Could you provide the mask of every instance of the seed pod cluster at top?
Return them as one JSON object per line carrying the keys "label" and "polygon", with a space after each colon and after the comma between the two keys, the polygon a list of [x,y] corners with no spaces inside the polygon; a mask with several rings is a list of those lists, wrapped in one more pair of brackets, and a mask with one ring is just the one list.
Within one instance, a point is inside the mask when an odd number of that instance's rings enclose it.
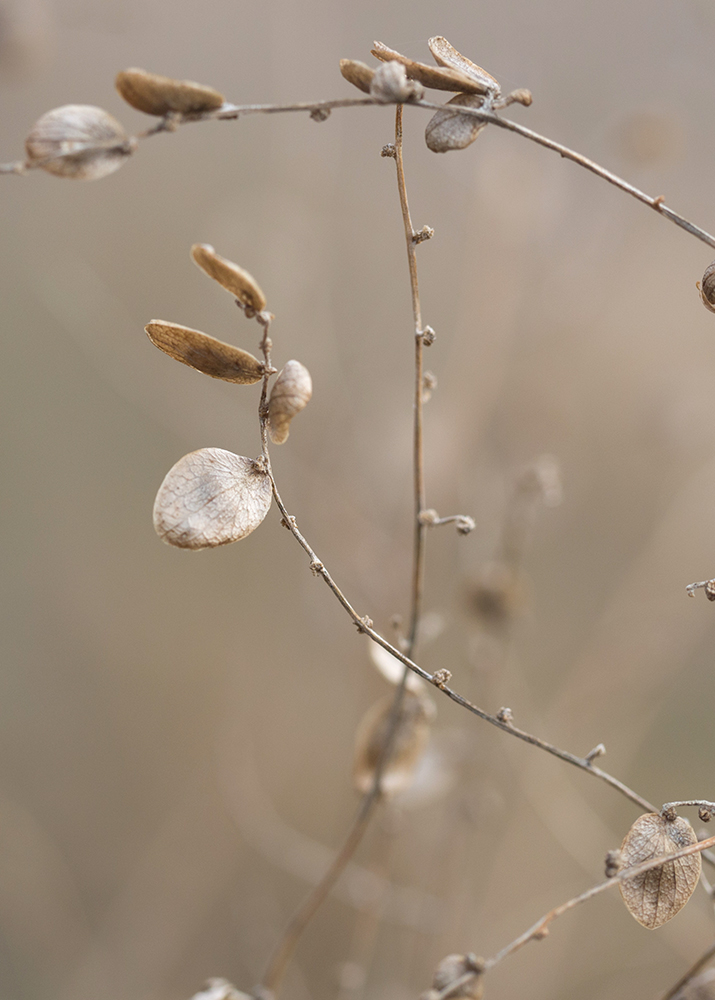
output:
{"label": "seed pod cluster at top", "polygon": [[306,406],[312,395],[312,380],[308,371],[298,360],[289,360],[279,374],[272,388],[268,406],[268,431],[271,441],[276,444],[283,444],[289,436],[290,424],[294,416]]}
{"label": "seed pod cluster at top", "polygon": [[225,102],[222,94],[210,87],[190,81],[178,80],[156,74],[137,68],[130,68],[119,73],[115,80],[116,89],[125,101],[136,109],[151,115],[162,116],[172,113],[186,115],[198,114],[218,109]]}
{"label": "seed pod cluster at top", "polygon": [[57,176],[83,180],[95,180],[104,177],[118,169],[136,149],[136,140],[128,138],[121,124],[103,109],[89,105],[65,105],[45,113],[34,125],[27,137],[25,143],[29,166],[37,166]]}

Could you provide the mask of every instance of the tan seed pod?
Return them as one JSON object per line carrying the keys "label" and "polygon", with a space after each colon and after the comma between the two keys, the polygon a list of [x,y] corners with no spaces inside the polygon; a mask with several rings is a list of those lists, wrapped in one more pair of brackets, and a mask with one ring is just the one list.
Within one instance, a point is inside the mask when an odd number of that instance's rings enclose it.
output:
{"label": "tan seed pod", "polygon": [[176,360],[214,378],[238,384],[254,384],[262,378],[265,368],[261,362],[248,352],[220,341],[206,334],[181,325],[168,323],[162,320],[153,320],[144,328],[153,344],[165,353]]}
{"label": "tan seed pod", "polygon": [[35,123],[25,142],[29,165],[35,165],[57,176],[83,180],[94,180],[99,179],[117,170],[136,149],[136,140],[128,138],[119,122],[101,108],[88,105],[66,105],[47,112]]}
{"label": "tan seed pod", "polygon": [[229,260],[218,255],[212,246],[207,244],[194,244],[191,249],[191,255],[196,265],[234,296],[249,310],[254,313],[263,311],[266,306],[266,298],[254,278],[247,272]]}
{"label": "tan seed pod", "polygon": [[[416,767],[428,742],[431,720],[435,711],[434,704],[425,696],[405,690],[390,756],[383,770],[381,786],[384,794],[389,795],[406,790],[412,782]],[[354,757],[353,777],[355,786],[359,792],[366,793],[372,786],[377,765],[389,730],[394,696],[390,694],[373,705],[364,716],[357,729]]]}
{"label": "tan seed pod", "polygon": [[471,979],[454,992],[449,993],[450,1000],[481,1000],[484,992],[483,962],[472,955],[453,954],[444,958],[437,967],[433,977],[432,988],[437,991],[441,991],[468,973],[475,973]]}
{"label": "tan seed pod", "polygon": [[312,381],[308,370],[297,360],[289,360],[279,374],[274,384],[270,395],[268,407],[268,430],[271,441],[275,444],[283,444],[289,436],[290,423],[294,416],[306,406],[312,395]]}
{"label": "tan seed pod", "polygon": [[153,513],[155,530],[166,543],[185,549],[200,549],[224,545],[244,538],[260,524],[270,508],[272,495],[270,479],[259,460],[252,460],[218,448],[205,448],[186,455],[176,463],[166,476],[157,494]]}
{"label": "tan seed pod", "polygon": [[393,61],[382,64],[375,72],[370,87],[370,94],[377,100],[383,103],[403,103],[415,100],[420,100],[424,94],[424,88],[418,81],[408,80],[405,68],[402,64]]}
{"label": "tan seed pod", "polygon": [[119,72],[115,80],[116,89],[125,101],[136,109],[151,115],[162,116],[172,113],[189,115],[215,110],[223,105],[225,99],[222,94],[210,87],[190,81],[177,80],[148,72],[138,67]]}
{"label": "tan seed pod", "polygon": [[369,95],[371,83],[376,71],[363,62],[346,59],[340,59],[340,70],[343,77],[353,85]]}
{"label": "tan seed pod", "polygon": [[461,73],[477,82],[482,84],[486,91],[497,96],[500,92],[500,86],[497,80],[486,71],[461,54],[442,36],[436,36],[429,39],[428,44],[433,57],[439,66],[446,67]]}
{"label": "tan seed pod", "polygon": [[[701,854],[694,854],[664,864],[633,879],[621,882],[619,887],[626,906],[635,919],[645,927],[654,929],[664,924],[677,914],[687,902],[697,886],[701,871]],[[639,864],[697,842],[697,837],[690,823],[683,816],[667,820],[657,813],[649,813],[639,817],[631,827],[620,848],[620,872]]]}
{"label": "tan seed pod", "polygon": [[455,106],[478,108],[482,105],[482,98],[476,95],[458,94],[448,102],[444,109],[436,112],[426,126],[425,138],[428,148],[435,152],[444,152],[463,149],[470,145],[485,127],[487,123],[479,120],[475,116],[463,115],[449,109]]}
{"label": "tan seed pod", "polygon": [[699,287],[702,302],[709,311],[715,312],[715,261],[713,261],[704,272],[702,280],[698,287]]}
{"label": "tan seed pod", "polygon": [[404,66],[408,79],[417,80],[427,88],[475,94],[485,94],[490,92],[483,82],[455,69],[444,67],[437,67],[417,62],[391,49],[379,41],[375,41],[370,53],[383,62],[396,61]]}

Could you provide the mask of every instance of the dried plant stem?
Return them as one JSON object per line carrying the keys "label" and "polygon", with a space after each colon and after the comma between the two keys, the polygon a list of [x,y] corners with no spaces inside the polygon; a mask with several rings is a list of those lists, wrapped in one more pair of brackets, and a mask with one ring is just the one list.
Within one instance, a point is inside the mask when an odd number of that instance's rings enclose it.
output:
{"label": "dried plant stem", "polygon": [[672,1000],[710,961],[715,955],[715,944],[713,944],[668,991],[661,1000]]}

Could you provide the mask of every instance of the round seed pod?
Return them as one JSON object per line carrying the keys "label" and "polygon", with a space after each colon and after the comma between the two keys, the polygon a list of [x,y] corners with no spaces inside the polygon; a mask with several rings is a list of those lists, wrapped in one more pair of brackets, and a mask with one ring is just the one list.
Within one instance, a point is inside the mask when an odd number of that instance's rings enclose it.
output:
{"label": "round seed pod", "polygon": [[238,384],[254,384],[262,378],[265,370],[264,365],[248,352],[220,341],[201,332],[179,325],[160,320],[153,320],[144,329],[154,345],[174,359],[214,378]]}
{"label": "round seed pod", "polygon": [[226,290],[236,297],[243,306],[252,313],[260,312],[266,308],[266,298],[254,278],[247,272],[229,260],[218,255],[212,246],[207,244],[194,244],[191,249],[191,255],[196,265],[217,282]]}
{"label": "round seed pod", "polygon": [[35,124],[27,137],[25,144],[29,165],[35,165],[57,176],[86,180],[99,179],[117,170],[136,149],[136,140],[128,138],[119,122],[101,108],[88,105],[67,105],[52,110],[43,115]]}
{"label": "round seed pod", "polygon": [[175,464],[164,479],[155,500],[153,516],[155,529],[164,541],[176,547],[195,550],[223,545],[245,538],[262,522],[271,505],[272,494],[270,478],[259,460],[252,460],[218,448],[204,448],[186,455]]}
{"label": "round seed pod", "polygon": [[436,968],[433,977],[432,988],[439,992],[469,973],[473,973],[473,977],[468,982],[449,994],[450,1000],[481,1000],[484,990],[483,963],[473,955],[452,954],[444,958]]}
{"label": "round seed pod", "polygon": [[196,114],[218,109],[224,102],[224,96],[210,87],[190,81],[177,80],[148,72],[138,68],[131,68],[119,73],[115,80],[116,89],[125,101],[138,110],[152,115],[163,116],[170,113],[187,114]]}
{"label": "round seed pod", "polygon": [[702,301],[706,308],[710,311],[715,312],[715,261],[713,261],[704,272],[699,288]]}
{"label": "round seed pod", "polygon": [[[660,927],[678,913],[685,905],[697,886],[701,871],[701,854],[693,854],[664,864],[637,877],[620,883],[621,895],[629,911],[640,924],[650,929]],[[621,846],[619,871],[623,873],[628,868],[696,843],[697,837],[691,825],[685,818],[677,816],[669,821],[656,812],[641,815],[632,825]]]}
{"label": "round seed pod", "polygon": [[[381,787],[384,795],[391,795],[405,790],[411,785],[415,770],[429,739],[430,723],[435,711],[433,702],[425,696],[405,690],[390,754],[382,773]],[[390,694],[373,705],[360,722],[356,735],[353,774],[355,787],[363,794],[370,790],[390,726],[394,695]]]}
{"label": "round seed pod", "polygon": [[288,439],[290,423],[294,416],[306,406],[312,395],[312,381],[308,370],[297,360],[289,360],[279,374],[272,388],[268,406],[268,430],[271,441],[276,444],[283,444]]}
{"label": "round seed pod", "polygon": [[426,127],[425,138],[428,148],[435,152],[444,152],[466,148],[474,141],[487,124],[473,116],[461,114],[451,109],[455,106],[478,108],[483,104],[482,96],[470,94],[458,94],[431,118]]}

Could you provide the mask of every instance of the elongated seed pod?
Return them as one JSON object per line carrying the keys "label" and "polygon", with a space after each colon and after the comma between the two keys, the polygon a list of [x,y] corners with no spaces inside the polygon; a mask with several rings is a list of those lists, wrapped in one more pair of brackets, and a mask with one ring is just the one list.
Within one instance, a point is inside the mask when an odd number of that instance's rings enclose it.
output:
{"label": "elongated seed pod", "polygon": [[266,298],[254,278],[246,271],[234,263],[216,253],[213,247],[207,244],[194,244],[191,249],[191,255],[196,265],[238,299],[246,308],[254,313],[263,311],[266,306]]}
{"label": "elongated seed pod", "polygon": [[428,148],[436,153],[467,148],[487,124],[473,116],[461,114],[451,108],[457,106],[479,108],[484,101],[479,95],[458,94],[448,102],[442,110],[437,111],[427,124],[425,132],[425,138]]}
{"label": "elongated seed pod", "polygon": [[702,280],[699,286],[702,302],[709,311],[715,312],[715,261],[713,261],[704,272]]}
{"label": "elongated seed pod", "polygon": [[165,542],[176,547],[195,550],[223,545],[245,538],[262,522],[270,507],[272,496],[270,478],[259,460],[252,460],[218,448],[204,448],[186,455],[175,464],[164,479],[156,497],[153,514],[155,530]]}
{"label": "elongated seed pod", "polygon": [[254,384],[260,380],[265,370],[263,364],[248,352],[218,340],[204,333],[176,324],[172,324],[162,320],[153,320],[144,328],[153,344],[165,353],[176,360],[214,378],[238,384]]}
{"label": "elongated seed pod", "polygon": [[375,73],[375,70],[363,62],[346,59],[340,59],[340,70],[343,77],[353,85],[369,95],[371,83]]}
{"label": "elongated seed pod", "polygon": [[210,87],[190,81],[178,80],[148,72],[138,68],[130,68],[119,73],[115,80],[116,89],[125,101],[135,108],[148,114],[162,116],[170,113],[195,114],[217,109],[225,102],[222,94]]}
{"label": "elongated seed pod", "polygon": [[[433,702],[424,695],[418,695],[407,689],[404,693],[390,753],[382,773],[381,787],[384,794],[389,795],[406,790],[411,784],[416,767],[428,742],[431,720],[435,711]],[[360,722],[356,735],[353,775],[355,787],[362,793],[369,791],[374,780],[376,768],[380,759],[390,727],[394,695],[390,694],[373,705]]]}
{"label": "elongated seed pod", "polygon": [[294,416],[306,406],[312,395],[312,381],[308,370],[297,360],[289,360],[279,374],[272,388],[268,406],[268,430],[271,441],[276,444],[283,444],[289,436],[290,423]]}
{"label": "elongated seed pod", "polygon": [[99,179],[117,170],[136,149],[136,140],[128,138],[121,124],[103,109],[89,105],[66,105],[47,112],[34,125],[27,137],[25,143],[29,164],[37,166],[57,176],[83,180],[94,180]]}

